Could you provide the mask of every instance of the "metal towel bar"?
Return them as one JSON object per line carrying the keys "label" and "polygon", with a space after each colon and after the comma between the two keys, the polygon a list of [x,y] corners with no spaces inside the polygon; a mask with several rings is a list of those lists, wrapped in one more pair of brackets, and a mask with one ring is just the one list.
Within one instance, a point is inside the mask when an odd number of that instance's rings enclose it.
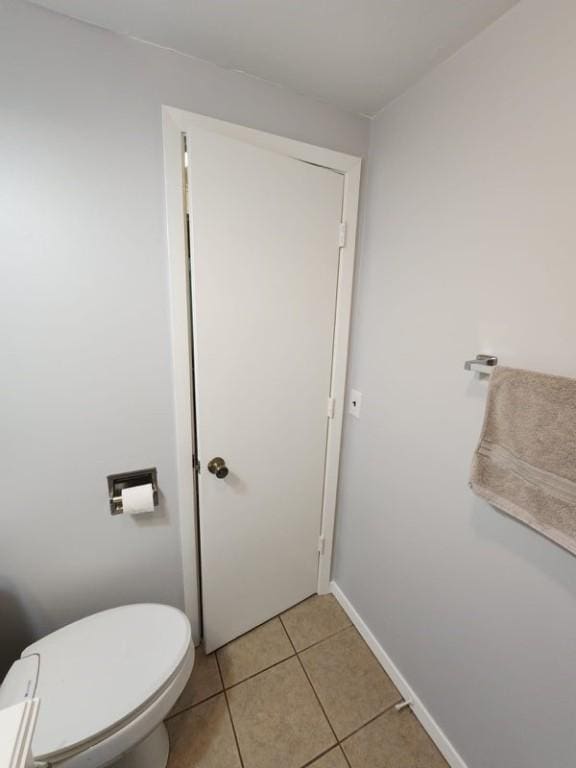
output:
{"label": "metal towel bar", "polygon": [[475,359],[466,361],[464,365],[465,370],[469,370],[475,372],[483,374],[488,374],[492,373],[492,369],[498,364],[498,359],[495,355],[478,354]]}

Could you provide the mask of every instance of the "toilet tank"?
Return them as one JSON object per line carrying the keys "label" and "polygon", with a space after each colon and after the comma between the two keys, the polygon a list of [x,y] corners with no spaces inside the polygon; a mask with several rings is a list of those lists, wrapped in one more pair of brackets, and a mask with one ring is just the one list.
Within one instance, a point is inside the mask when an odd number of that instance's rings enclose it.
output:
{"label": "toilet tank", "polygon": [[7,707],[33,697],[35,693],[37,683],[39,666],[39,659],[38,655],[34,654],[17,661],[12,665],[0,686],[0,709]]}

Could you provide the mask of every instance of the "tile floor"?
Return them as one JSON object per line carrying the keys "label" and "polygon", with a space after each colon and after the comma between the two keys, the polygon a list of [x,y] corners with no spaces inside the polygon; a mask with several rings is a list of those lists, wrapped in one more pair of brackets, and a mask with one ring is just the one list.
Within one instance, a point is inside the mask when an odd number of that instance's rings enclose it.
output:
{"label": "tile floor", "polygon": [[394,707],[402,698],[333,596],[314,596],[208,656],[198,649],[194,671],[186,687],[167,720],[171,743],[169,768],[325,768],[447,768],[447,764],[409,709],[397,712]]}

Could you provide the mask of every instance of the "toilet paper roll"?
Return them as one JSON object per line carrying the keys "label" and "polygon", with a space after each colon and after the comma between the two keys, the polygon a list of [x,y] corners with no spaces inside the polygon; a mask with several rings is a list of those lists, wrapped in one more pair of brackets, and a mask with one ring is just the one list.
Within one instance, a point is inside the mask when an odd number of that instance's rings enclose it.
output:
{"label": "toilet paper roll", "polygon": [[148,513],[154,510],[153,487],[151,483],[123,489],[121,493],[123,510],[126,514],[136,515]]}

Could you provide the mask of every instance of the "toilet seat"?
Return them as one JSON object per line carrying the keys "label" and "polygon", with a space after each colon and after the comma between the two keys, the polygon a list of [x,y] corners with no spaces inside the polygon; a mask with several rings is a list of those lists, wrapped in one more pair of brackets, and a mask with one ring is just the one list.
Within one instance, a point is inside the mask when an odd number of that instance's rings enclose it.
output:
{"label": "toilet seat", "polygon": [[103,765],[116,759],[149,733],[167,714],[181,691],[192,669],[194,654],[189,622],[181,612],[169,606],[140,604],[108,610],[73,623],[45,637],[27,648],[22,655],[23,660],[37,656],[39,671],[34,695],[42,700],[32,750],[36,760],[69,765],[94,764],[94,751],[98,751],[97,765]]}

